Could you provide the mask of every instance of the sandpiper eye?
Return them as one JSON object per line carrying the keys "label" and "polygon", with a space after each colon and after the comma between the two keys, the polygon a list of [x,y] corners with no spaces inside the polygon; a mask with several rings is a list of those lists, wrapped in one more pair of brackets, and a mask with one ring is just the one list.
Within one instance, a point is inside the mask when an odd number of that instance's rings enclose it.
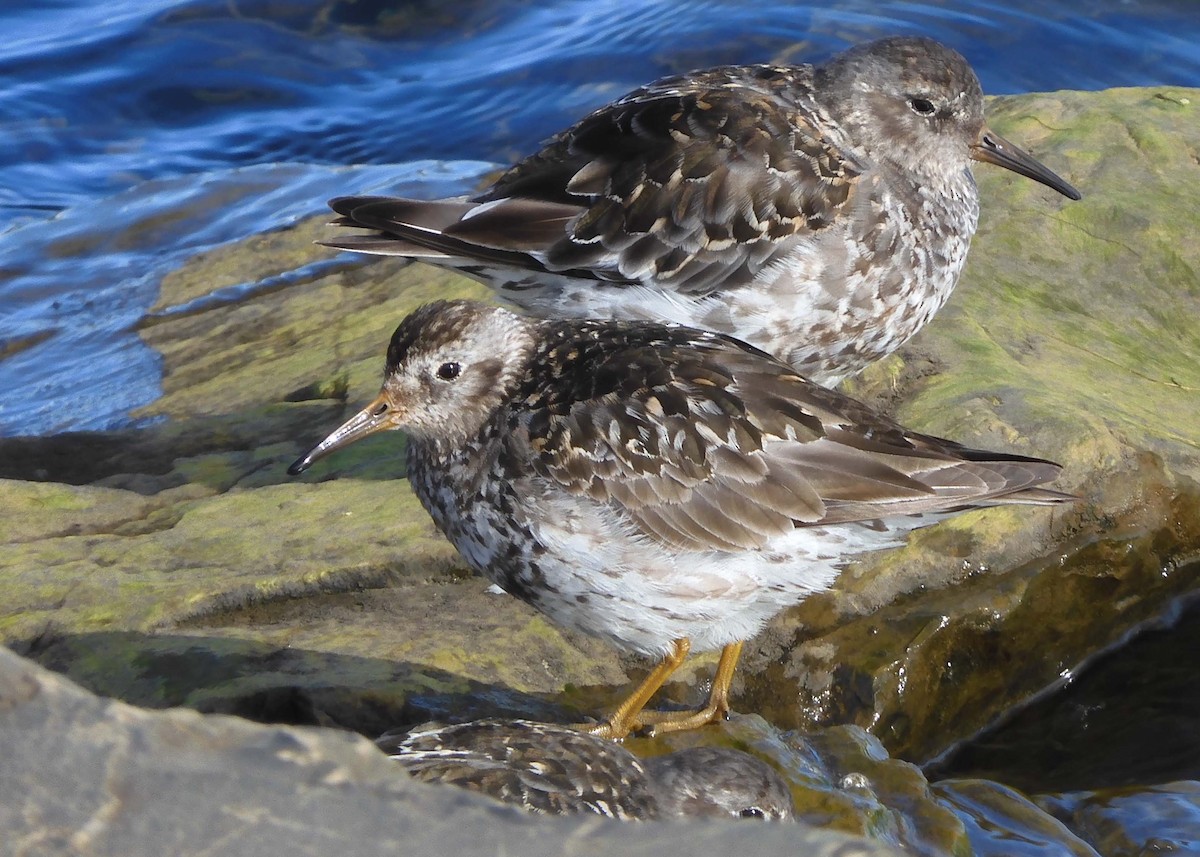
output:
{"label": "sandpiper eye", "polygon": [[748,807],[742,809],[739,814],[741,818],[753,818],[760,819],[765,818],[765,813],[760,807]]}
{"label": "sandpiper eye", "polygon": [[458,377],[461,371],[461,366],[456,362],[449,362],[441,365],[437,370],[437,376],[442,380],[449,381]]}
{"label": "sandpiper eye", "polygon": [[931,115],[935,112],[936,108],[932,101],[928,99],[914,96],[908,99],[908,105],[917,115],[927,116]]}

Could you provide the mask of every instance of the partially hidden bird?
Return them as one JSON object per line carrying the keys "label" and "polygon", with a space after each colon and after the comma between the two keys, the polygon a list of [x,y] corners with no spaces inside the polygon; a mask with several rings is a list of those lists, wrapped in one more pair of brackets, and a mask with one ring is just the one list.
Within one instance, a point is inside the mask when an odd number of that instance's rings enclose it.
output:
{"label": "partially hidden bird", "polygon": [[788,784],[772,766],[745,752],[731,748],[697,747],[642,759],[614,742],[564,726],[520,720],[481,720],[449,725],[433,723],[385,734],[375,744],[419,781],[457,786],[542,815],[596,814],[624,820],[648,820],[672,818],[794,819],[794,805]]}

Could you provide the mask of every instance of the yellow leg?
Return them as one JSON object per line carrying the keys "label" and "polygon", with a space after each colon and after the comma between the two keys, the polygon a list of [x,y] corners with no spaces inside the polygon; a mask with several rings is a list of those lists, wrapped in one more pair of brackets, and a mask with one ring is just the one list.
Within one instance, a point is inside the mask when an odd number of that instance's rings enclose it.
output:
{"label": "yellow leg", "polygon": [[724,646],[717,666],[708,702],[703,708],[695,711],[642,711],[637,719],[639,726],[652,726],[652,734],[695,729],[724,718],[729,713],[729,689],[743,645],[741,641]]}
{"label": "yellow leg", "polygon": [[634,729],[642,725],[640,717],[645,706],[670,676],[682,663],[690,650],[690,642],[686,637],[673,642],[673,648],[651,672],[632,694],[619,705],[606,723],[583,728],[595,735],[616,740],[623,739]]}

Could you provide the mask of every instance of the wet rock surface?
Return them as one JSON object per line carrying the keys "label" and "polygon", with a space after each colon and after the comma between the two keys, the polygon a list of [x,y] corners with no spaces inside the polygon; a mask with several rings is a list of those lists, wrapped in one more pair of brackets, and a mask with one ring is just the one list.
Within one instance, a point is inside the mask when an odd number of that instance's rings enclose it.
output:
{"label": "wet rock surface", "polygon": [[363,737],[340,731],[261,726],[238,718],[205,716],[183,709],[152,713],[97,696],[0,648],[0,730],[6,756],[0,772],[0,854],[224,855],[433,854],[561,854],[565,853],[694,854],[711,847],[769,855],[802,853],[832,857],[863,857],[901,853],[880,844],[793,824],[718,822],[686,825],[659,823],[626,824],[608,819],[538,818],[462,790],[416,782]]}
{"label": "wet rock surface", "polygon": [[1064,686],[1007,715],[1001,721],[924,769],[929,778],[982,778],[999,781],[1031,793],[1077,793],[1096,788],[1136,790],[1147,784],[1200,778],[1200,674],[1191,655],[1200,650],[1200,599],[1190,599],[1165,627],[1148,630],[1127,643],[1092,660]]}
{"label": "wet rock surface", "polygon": [[755,715],[741,715],[705,732],[629,741],[627,747],[643,757],[701,746],[735,747],[773,765],[791,787],[797,822],[691,822],[687,827],[650,822],[628,825],[608,819],[535,817],[467,791],[416,782],[363,738],[340,730],[262,726],[239,719],[181,709],[153,712],[95,696],[63,678],[0,648],[0,731],[5,741],[5,765],[0,768],[0,854],[193,854],[331,853],[490,853],[518,849],[527,854],[575,853],[688,854],[707,847],[750,849],[754,854],[871,855],[1120,855],[1191,847],[1199,811],[1196,783],[1172,783],[1146,790],[1044,797],[1034,802],[1006,786],[984,780],[949,780],[930,786],[915,765],[889,758],[879,741],[857,727],[833,727],[814,734],[782,733]]}
{"label": "wet rock surface", "polygon": [[[903,352],[851,383],[851,391],[914,427],[974,445],[1048,457],[1066,465],[1058,486],[1084,498],[1072,509],[985,509],[918,533],[907,547],[848,568],[834,589],[784,614],[746,650],[733,706],[832,745],[859,745],[863,762],[829,771],[823,823],[926,853],[988,853],[963,813],[1024,818],[1024,798],[946,785],[934,800],[920,771],[889,755],[923,763],[974,733],[1200,587],[1194,560],[1200,547],[1200,327],[1200,250],[1189,234],[1199,216],[1200,93],[1175,88],[1005,97],[989,103],[990,122],[1068,177],[1086,196],[1072,204],[998,170],[977,169],[985,209],[965,275],[949,305]],[[7,645],[99,693],[152,709],[178,705],[272,722],[335,726],[369,735],[420,720],[506,715],[569,721],[601,713],[647,667],[592,640],[564,634],[514,599],[489,593],[438,535],[403,480],[403,440],[377,437],[315,466],[302,480],[286,477],[286,464],[376,392],[389,332],[407,311],[435,297],[484,297],[483,287],[425,266],[331,255],[313,244],[324,218],[202,254],[163,281],[159,304],[141,327],[143,339],[163,356],[163,397],[139,415],[150,424],[128,431],[0,439],[0,574],[7,589],[0,630]],[[695,704],[713,663],[700,658],[667,689],[669,700]],[[1054,816],[1099,851],[1075,816],[1055,805]],[[880,790],[931,802],[889,805]]]}
{"label": "wet rock surface", "polygon": [[1108,857],[1120,857],[1158,853],[1196,853],[1200,848],[1200,783],[1193,780],[1160,784],[1146,788],[1105,790],[1040,798],[1039,803],[1078,835],[1093,844],[1097,852]]}

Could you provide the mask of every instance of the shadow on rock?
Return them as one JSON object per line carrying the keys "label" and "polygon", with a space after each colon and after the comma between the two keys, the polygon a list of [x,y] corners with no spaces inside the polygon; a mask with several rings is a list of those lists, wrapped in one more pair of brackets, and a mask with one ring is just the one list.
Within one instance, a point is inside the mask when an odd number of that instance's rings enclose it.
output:
{"label": "shadow on rock", "polygon": [[203,713],[232,714],[262,723],[334,727],[374,737],[390,729],[436,719],[457,722],[485,717],[518,718],[567,723],[582,720],[581,713],[547,698],[473,680],[430,666],[269,645],[235,638],[114,632],[94,632],[45,637],[12,646],[16,652],[100,695],[145,708],[187,707]]}

